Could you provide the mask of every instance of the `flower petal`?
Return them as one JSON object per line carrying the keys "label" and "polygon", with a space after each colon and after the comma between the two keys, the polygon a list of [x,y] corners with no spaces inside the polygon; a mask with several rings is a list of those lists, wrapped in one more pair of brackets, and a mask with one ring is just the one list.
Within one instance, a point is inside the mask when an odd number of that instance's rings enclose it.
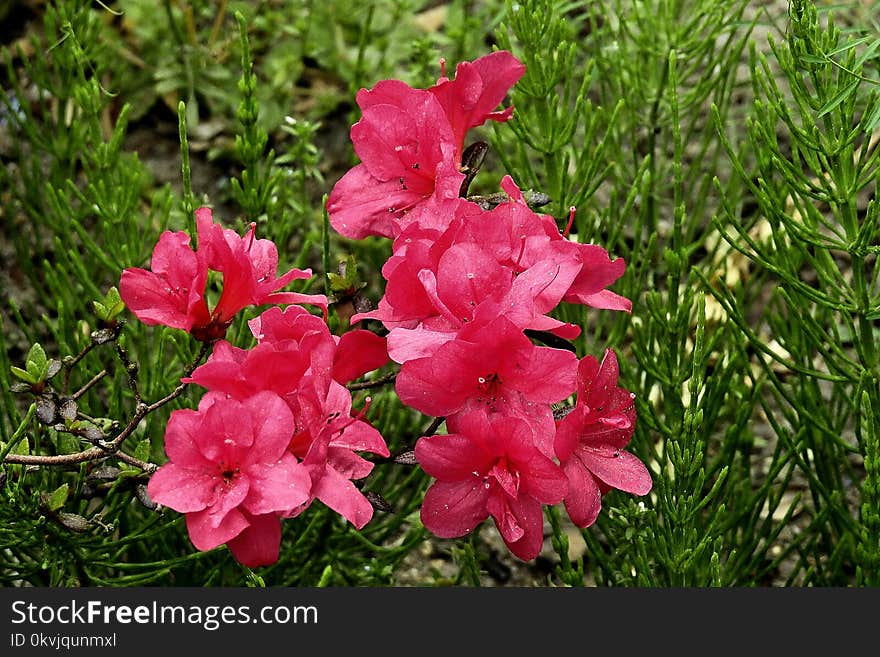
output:
{"label": "flower petal", "polygon": [[293,509],[308,500],[310,496],[311,480],[307,469],[299,463],[293,455],[288,453],[278,463],[262,464],[255,464],[246,471],[251,483],[247,496],[243,503],[244,508],[252,514],[257,515]]}
{"label": "flower petal", "polygon": [[186,521],[188,532],[193,545],[200,551],[210,550],[229,541],[239,534],[248,526],[248,522],[243,513],[237,509],[232,510],[224,516],[221,522],[216,523],[214,518],[210,516],[210,508],[202,511],[186,514]]}
{"label": "flower petal", "polygon": [[594,523],[601,509],[601,492],[593,476],[578,459],[574,457],[562,463],[562,467],[568,479],[568,490],[564,502],[569,517],[576,526],[583,528],[590,526]]}
{"label": "flower petal", "polygon": [[626,451],[611,449],[582,448],[576,451],[576,456],[592,474],[611,487],[637,495],[645,495],[652,489],[652,479],[646,466],[634,455]]}
{"label": "flower petal", "polygon": [[426,492],[420,513],[423,525],[430,531],[441,538],[456,538],[467,534],[489,516],[486,506],[489,492],[482,481],[468,480],[461,482],[434,482]]}
{"label": "flower petal", "polygon": [[351,522],[357,530],[363,528],[372,517],[373,507],[363,494],[357,489],[351,481],[330,467],[326,467],[321,476],[312,485],[312,495]]}
{"label": "flower petal", "polygon": [[358,378],[366,373],[380,368],[389,362],[389,358],[385,338],[367,330],[353,330],[343,334],[338,342],[333,364],[333,378],[340,383],[345,384]]}
{"label": "flower petal", "polygon": [[491,467],[495,456],[484,448],[480,442],[463,435],[453,434],[446,434],[419,438],[415,447],[415,458],[426,473],[440,481],[450,482],[477,479],[481,483]]}
{"label": "flower petal", "polygon": [[248,517],[250,524],[239,534],[227,542],[228,547],[239,563],[250,568],[254,568],[273,564],[278,560],[280,550],[281,530],[280,522],[276,514],[270,513],[261,515]]}
{"label": "flower petal", "polygon": [[148,483],[147,491],[151,499],[155,502],[182,513],[201,511],[214,503],[217,497],[216,489],[220,481],[219,477],[213,476],[208,471],[187,468],[171,462],[165,464],[152,474]]}

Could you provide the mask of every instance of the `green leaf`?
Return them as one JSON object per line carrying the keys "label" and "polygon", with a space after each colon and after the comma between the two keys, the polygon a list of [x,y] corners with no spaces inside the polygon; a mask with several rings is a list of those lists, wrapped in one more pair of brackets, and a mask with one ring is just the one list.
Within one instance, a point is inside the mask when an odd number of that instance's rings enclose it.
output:
{"label": "green leaf", "polygon": [[30,373],[15,366],[10,366],[10,369],[13,375],[19,379],[27,383],[32,385],[37,383],[40,381],[35,377],[30,374]]}
{"label": "green leaf", "polygon": [[151,453],[151,443],[149,439],[146,439],[140,442],[139,442],[134,452],[134,457],[142,461],[149,461]]}
{"label": "green leaf", "polygon": [[14,446],[10,453],[18,455],[26,455],[30,454],[30,449],[28,437],[24,437]]}
{"label": "green leaf", "polygon": [[114,319],[125,309],[125,305],[122,301],[117,288],[113,286],[108,291],[102,300],[92,302],[95,313],[100,320],[108,322]]}
{"label": "green leaf", "polygon": [[333,573],[331,564],[327,564],[322,573],[318,582],[317,587],[328,587],[331,581]]}
{"label": "green leaf", "polygon": [[60,432],[58,436],[58,451],[62,454],[71,454],[79,451],[79,442],[77,438],[70,433]]}
{"label": "green leaf", "polygon": [[68,493],[68,484],[64,483],[52,492],[48,498],[47,505],[50,511],[56,511],[61,508],[62,508],[67,499]]}
{"label": "green leaf", "polygon": [[856,90],[860,82],[860,79],[856,78],[836,94],[819,109],[817,116],[818,119],[827,114],[836,108]]}
{"label": "green leaf", "polygon": [[28,354],[26,362],[26,368],[28,373],[35,378],[34,382],[38,382],[44,380],[48,371],[48,360],[45,351],[39,343],[34,343]]}

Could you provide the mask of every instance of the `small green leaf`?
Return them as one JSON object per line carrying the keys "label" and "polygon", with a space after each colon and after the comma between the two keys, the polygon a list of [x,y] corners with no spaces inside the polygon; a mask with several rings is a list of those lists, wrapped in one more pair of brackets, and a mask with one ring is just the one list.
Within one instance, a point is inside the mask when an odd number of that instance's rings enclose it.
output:
{"label": "small green leaf", "polygon": [[113,320],[124,310],[125,306],[119,294],[118,290],[115,286],[110,288],[102,300],[92,302],[96,316],[102,321],[109,322]]}
{"label": "small green leaf", "polygon": [[333,572],[332,571],[332,564],[327,564],[322,573],[318,583],[317,582],[317,587],[325,587],[329,586],[332,579]]}
{"label": "small green leaf", "polygon": [[26,368],[28,373],[35,378],[35,382],[43,381],[46,377],[48,370],[48,360],[45,351],[39,343],[35,343],[31,348],[28,354],[26,362]]}
{"label": "small green leaf", "polygon": [[79,440],[72,434],[65,432],[59,432],[57,443],[59,453],[64,454],[71,454],[79,451]]}
{"label": "small green leaf", "polygon": [[346,278],[337,274],[333,273],[328,273],[327,275],[330,285],[331,290],[337,292],[346,290],[350,287],[349,283]]}
{"label": "small green leaf", "polygon": [[860,79],[856,78],[836,94],[820,108],[817,114],[817,118],[820,118],[835,109],[855,91],[859,85]]}
{"label": "small green leaf", "polygon": [[28,437],[24,437],[14,446],[10,453],[18,455],[26,455],[30,454],[30,449]]}
{"label": "small green leaf", "polygon": [[134,453],[134,457],[142,461],[148,461],[150,457],[151,451],[151,443],[149,439],[146,439],[140,442],[139,442],[135,449]]}
{"label": "small green leaf", "polygon": [[33,376],[30,373],[15,366],[11,366],[10,369],[13,375],[19,379],[27,383],[32,385],[40,382]]}
{"label": "small green leaf", "polygon": [[68,490],[68,484],[64,483],[52,492],[48,498],[47,505],[50,511],[56,511],[62,507],[67,500]]}

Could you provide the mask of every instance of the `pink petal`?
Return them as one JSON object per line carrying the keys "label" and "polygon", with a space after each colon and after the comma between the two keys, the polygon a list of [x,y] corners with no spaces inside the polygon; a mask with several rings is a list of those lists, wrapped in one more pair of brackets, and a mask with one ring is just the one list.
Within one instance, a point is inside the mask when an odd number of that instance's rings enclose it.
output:
{"label": "pink petal", "polygon": [[578,360],[575,354],[567,350],[547,347],[534,347],[531,351],[527,371],[520,377],[514,376],[510,383],[511,387],[519,390],[530,400],[535,402],[554,403],[566,398],[575,392]]}
{"label": "pink petal", "polygon": [[200,430],[203,419],[203,413],[189,409],[179,409],[172,412],[166,426],[164,441],[165,452],[169,459],[178,466],[194,469],[205,468],[213,463],[207,460],[197,446],[194,438]]}
{"label": "pink petal", "polygon": [[244,403],[234,399],[218,399],[213,405],[205,410],[201,428],[193,437],[204,457],[215,464],[225,460],[228,464],[239,464],[253,443],[254,429],[248,408]]}
{"label": "pink petal", "polygon": [[168,507],[182,513],[188,513],[203,510],[215,502],[217,495],[216,489],[219,483],[219,477],[213,475],[206,470],[186,468],[172,462],[169,462],[160,467],[150,478],[147,489],[150,498],[157,503]]}
{"label": "pink petal", "polygon": [[522,560],[527,561],[534,559],[538,556],[543,545],[543,516],[541,504],[530,497],[521,495],[517,499],[509,500],[510,511],[516,519],[517,525],[522,528],[523,534],[519,539],[510,540],[502,534],[506,544],[513,554]]}
{"label": "pink petal", "polygon": [[519,456],[516,461],[516,465],[520,472],[522,479],[520,488],[521,492],[545,504],[557,504],[565,498],[568,486],[565,474],[555,463],[535,449],[533,449],[525,462]]}
{"label": "pink petal", "polygon": [[[243,406],[247,409],[253,429],[253,442],[248,453],[246,460],[242,465],[243,469],[252,463],[275,463],[284,454],[294,432],[295,424],[292,414],[286,402],[275,393],[266,391],[258,393],[244,402]],[[242,422],[247,420],[242,416]]]}
{"label": "pink petal", "polygon": [[481,483],[491,467],[495,456],[482,447],[478,440],[473,440],[465,435],[447,434],[419,438],[415,447],[415,458],[426,473],[440,481],[450,482],[468,480],[477,480]]}
{"label": "pink petal", "polygon": [[292,454],[287,453],[278,463],[256,464],[248,467],[247,474],[251,481],[247,497],[243,502],[244,508],[249,512],[256,515],[289,510],[307,501],[310,496],[311,480],[305,467],[300,464]]}
{"label": "pink petal", "polygon": [[467,480],[460,482],[435,482],[426,491],[420,513],[421,521],[426,528],[440,538],[456,538],[467,534],[489,516],[486,507],[489,492],[482,481]]}
{"label": "pink petal", "polygon": [[573,453],[579,443],[579,433],[583,425],[583,421],[584,411],[583,406],[575,406],[557,425],[553,447],[555,456],[562,462],[567,460]]}
{"label": "pink petal", "polygon": [[260,342],[278,342],[284,340],[293,340],[299,342],[309,332],[329,332],[325,323],[318,317],[312,315],[305,309],[298,306],[289,306],[285,308],[269,308],[248,323],[252,333]]}
{"label": "pink petal", "polygon": [[180,251],[181,262],[180,267],[185,271],[178,271],[171,281],[167,276],[142,269],[130,268],[122,272],[119,289],[121,298],[128,309],[144,323],[150,325],[159,324],[188,331],[199,320],[206,318],[207,314],[201,295],[204,289],[204,278],[195,270],[198,266],[195,254],[187,248]]}
{"label": "pink petal", "polygon": [[229,482],[222,479],[218,482],[216,499],[213,504],[204,510],[206,522],[219,526],[223,523],[227,515],[232,512],[239,512],[238,508],[248,495],[251,485],[249,477],[243,473],[237,473]]}
{"label": "pink petal", "polygon": [[254,568],[274,564],[278,559],[280,549],[281,531],[280,521],[275,513],[248,517],[250,524],[239,534],[227,542],[228,547],[239,563],[250,568]]}
{"label": "pink petal", "polygon": [[275,292],[270,294],[257,296],[253,301],[251,305],[274,304],[305,304],[317,306],[326,312],[328,306],[328,300],[325,294],[308,294],[292,292]]}
{"label": "pink petal", "polygon": [[580,265],[575,260],[560,258],[554,261],[544,260],[536,263],[519,275],[513,283],[507,303],[510,307],[510,311],[505,313],[519,326],[529,326],[528,321],[531,317],[544,314],[555,308],[562,299],[578,272]]}
{"label": "pink petal", "polygon": [[480,125],[489,119],[505,122],[510,116],[510,109],[502,112],[492,112],[502,101],[510,88],[521,78],[525,71],[525,66],[507,51],[496,51],[471,62],[462,62],[457,65],[454,81],[442,80],[430,90],[438,99],[450,121],[457,143],[461,149],[467,130]]}
{"label": "pink petal", "polygon": [[336,434],[331,440],[331,445],[346,448],[350,450],[370,452],[387,458],[390,454],[384,439],[378,430],[363,420],[358,420],[347,425],[341,434]]}
{"label": "pink petal", "polygon": [[333,378],[340,383],[344,384],[354,380],[366,373],[380,368],[389,362],[389,358],[385,338],[365,330],[355,330],[344,333],[339,340],[333,362]]}
{"label": "pink petal", "polygon": [[[358,164],[349,170],[334,186],[328,198],[326,206],[331,224],[336,231],[345,237],[359,240],[371,235],[381,236],[390,238],[394,236],[392,220],[393,215],[400,212],[399,208],[409,208],[424,199],[422,195],[408,189],[402,189],[397,179],[381,181],[371,175],[363,164]],[[390,208],[396,209],[393,213]]]}
{"label": "pink petal", "polygon": [[601,509],[601,492],[594,478],[577,458],[572,458],[562,463],[562,467],[568,479],[568,491],[564,501],[567,512],[574,525],[583,528],[590,526],[595,522]]}
{"label": "pink petal", "polygon": [[390,331],[387,337],[389,356],[394,362],[402,364],[408,361],[431,356],[436,352],[439,347],[454,339],[456,334],[452,331],[433,330],[426,328],[423,323],[413,329],[401,328],[395,328]]}
{"label": "pink petal", "polygon": [[229,541],[239,534],[248,526],[248,521],[240,510],[234,509],[224,516],[218,525],[210,515],[210,509],[186,514],[186,522],[190,539],[195,547],[201,551],[210,550]]}
{"label": "pink petal", "polygon": [[461,344],[451,340],[436,351],[433,357],[407,361],[402,366],[395,383],[397,393],[403,403],[425,414],[439,417],[453,413],[461,409],[469,395],[470,390],[475,388],[477,374],[473,375],[473,381],[468,380],[469,374],[465,368],[464,355],[471,356]]}
{"label": "pink petal", "polygon": [[472,318],[475,306],[487,298],[500,298],[510,290],[513,278],[511,273],[494,260],[489,254],[476,244],[455,244],[446,251],[440,259],[437,268],[437,294],[457,319],[468,321]]}
{"label": "pink petal", "polygon": [[328,467],[324,471],[322,476],[312,483],[312,495],[352,523],[357,530],[363,528],[372,517],[373,507],[363,494],[358,490],[350,480]]}
{"label": "pink petal", "polygon": [[180,379],[185,383],[195,383],[205,388],[229,393],[238,398],[244,398],[250,395],[255,391],[253,382],[247,380],[242,367],[249,354],[247,350],[241,349],[233,346],[225,340],[219,340],[214,345],[211,355],[206,362],[194,370],[190,376]]}
{"label": "pink petal", "polygon": [[490,495],[487,504],[488,510],[506,544],[512,545],[524,537],[526,530],[520,523],[512,508],[513,497],[496,487]]}
{"label": "pink petal", "polygon": [[611,487],[640,496],[648,493],[652,487],[652,480],[649,472],[644,464],[634,455],[626,451],[609,449],[601,450],[590,448],[577,450],[576,455],[590,472]]}
{"label": "pink petal", "polygon": [[368,476],[374,467],[374,463],[364,459],[349,449],[341,447],[337,447],[330,445],[327,450],[326,464],[347,479],[358,480]]}

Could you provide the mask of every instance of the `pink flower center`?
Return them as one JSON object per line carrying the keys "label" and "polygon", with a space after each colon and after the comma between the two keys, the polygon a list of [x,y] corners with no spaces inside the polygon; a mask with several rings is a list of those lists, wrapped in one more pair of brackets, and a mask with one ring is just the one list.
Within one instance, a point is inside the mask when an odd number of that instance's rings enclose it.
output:
{"label": "pink flower center", "polygon": [[232,485],[240,472],[240,468],[235,465],[224,462],[218,463],[218,469],[225,485]]}
{"label": "pink flower center", "polygon": [[499,395],[499,391],[502,383],[497,373],[493,372],[482,376],[477,377],[477,399],[489,405],[495,402]]}

